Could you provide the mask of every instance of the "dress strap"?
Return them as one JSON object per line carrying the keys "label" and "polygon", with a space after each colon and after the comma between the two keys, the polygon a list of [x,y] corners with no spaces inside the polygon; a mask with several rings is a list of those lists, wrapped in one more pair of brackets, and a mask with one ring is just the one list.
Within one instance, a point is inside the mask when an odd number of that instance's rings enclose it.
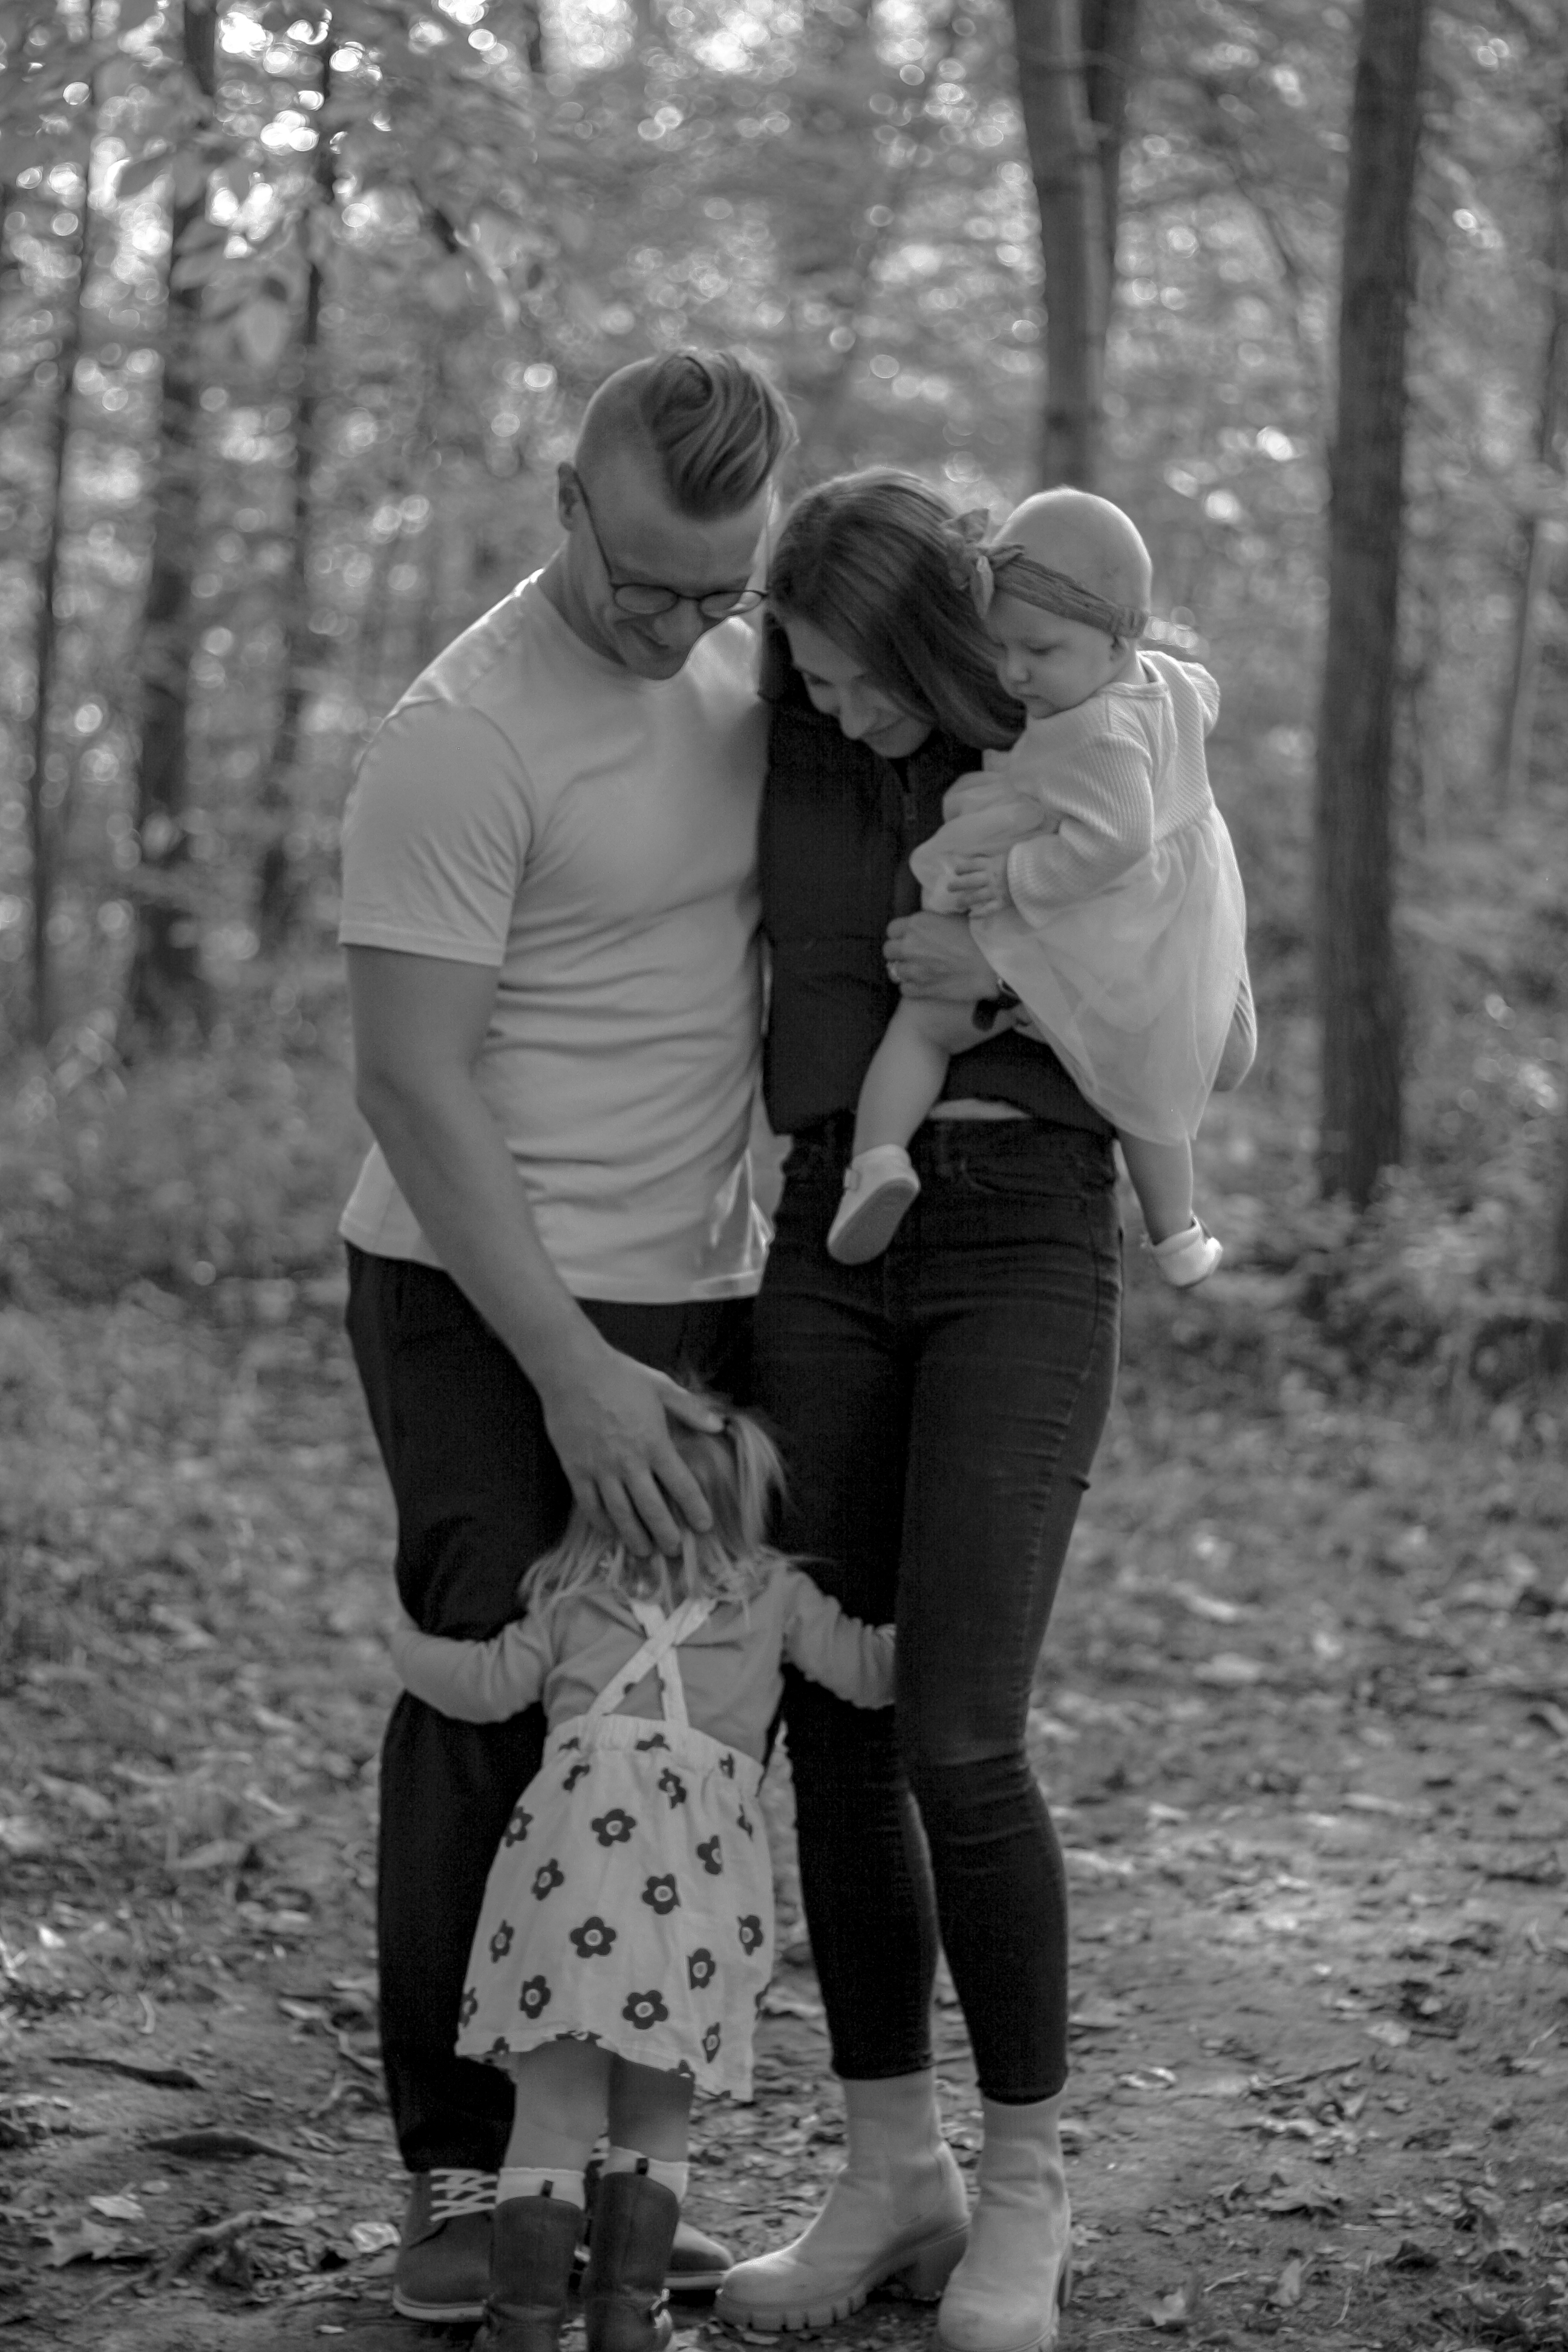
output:
{"label": "dress strap", "polygon": [[619,1708],[627,1696],[651,1672],[657,1672],[660,1685],[664,1719],[683,1728],[689,1725],[684,1691],[674,1651],[688,1638],[711,1615],[712,1601],[694,1598],[687,1601],[669,1617],[652,1602],[632,1601],[633,1612],[647,1637],[624,1667],[598,1695],[587,1713],[588,1723],[595,1723]]}

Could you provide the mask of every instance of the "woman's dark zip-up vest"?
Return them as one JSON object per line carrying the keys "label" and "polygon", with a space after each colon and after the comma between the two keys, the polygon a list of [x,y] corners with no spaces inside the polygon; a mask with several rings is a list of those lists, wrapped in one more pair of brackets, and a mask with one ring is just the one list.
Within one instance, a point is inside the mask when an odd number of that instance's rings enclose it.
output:
{"label": "woman's dark zip-up vest", "polygon": [[[920,888],[908,866],[909,853],[941,824],[942,794],[958,776],[980,767],[980,754],[936,731],[908,759],[891,762],[844,737],[836,722],[814,710],[796,673],[773,663],[769,769],[761,822],[760,874],[763,929],[771,948],[771,992],[764,1059],[764,1098],[774,1132],[790,1135],[834,1114],[853,1111],[862,1079],[899,998],[885,971],[881,945],[889,920],[919,908]],[[944,1096],[1004,1101],[1034,1117],[1109,1136],[1111,1128],[1083,1097],[1050,1048],[1008,1032],[952,1058]]]}

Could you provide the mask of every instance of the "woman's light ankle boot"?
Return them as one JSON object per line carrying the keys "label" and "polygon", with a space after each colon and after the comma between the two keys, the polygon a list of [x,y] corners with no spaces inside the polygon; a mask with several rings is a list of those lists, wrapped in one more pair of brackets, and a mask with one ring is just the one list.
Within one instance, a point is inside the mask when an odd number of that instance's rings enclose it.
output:
{"label": "woman's light ankle boot", "polygon": [[978,2168],[979,2191],[966,2252],[948,2281],[938,2316],[938,2352],[1047,2352],[1055,2339],[1070,2275],[1070,2211],[1059,2135],[1062,2099],[1058,2097],[1021,2106],[984,2100],[984,2140]]}
{"label": "woman's light ankle boot", "polygon": [[879,2081],[845,2083],[847,2157],[819,2214],[802,2236],[777,2252],[739,2264],[727,2274],[717,2299],[719,2317],[766,2331],[823,2327],[859,2308],[874,2287],[895,2278],[913,2294],[934,2299],[964,2247],[968,2201],[956,2163],[942,2137],[931,2072]]}

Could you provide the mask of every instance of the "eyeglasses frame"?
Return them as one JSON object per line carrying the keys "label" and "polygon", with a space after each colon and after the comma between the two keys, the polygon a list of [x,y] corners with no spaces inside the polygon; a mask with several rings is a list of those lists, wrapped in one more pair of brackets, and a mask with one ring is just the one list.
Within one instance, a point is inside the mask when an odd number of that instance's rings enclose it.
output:
{"label": "eyeglasses frame", "polygon": [[[635,617],[647,619],[661,617],[685,604],[692,604],[704,620],[713,624],[756,610],[765,600],[766,589],[747,587],[736,592],[715,590],[698,596],[675,590],[665,583],[616,581],[598,530],[585,486],[574,468],[572,480],[582,504],[616,608]],[[668,600],[652,607],[629,605],[623,600],[627,591],[637,595],[658,594]],[[724,599],[722,611],[712,612],[708,609],[715,599]]]}

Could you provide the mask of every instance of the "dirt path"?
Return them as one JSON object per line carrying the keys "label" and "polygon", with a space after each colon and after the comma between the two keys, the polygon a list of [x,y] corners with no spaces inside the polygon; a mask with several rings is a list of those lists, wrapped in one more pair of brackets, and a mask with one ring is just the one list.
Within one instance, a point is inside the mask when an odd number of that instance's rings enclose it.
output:
{"label": "dirt path", "polygon": [[[1074,2195],[1081,2251],[1064,2349],[1169,2332],[1216,2346],[1252,2336],[1413,2352],[1443,2346],[1568,2344],[1568,1481],[1556,1433],[1508,1421],[1464,1436],[1333,1403],[1270,1353],[1264,1296],[1242,1287],[1201,1328],[1144,1303],[1129,1381],[1075,1551],[1034,1726],[1075,1884]],[[375,2071],[370,1913],[374,1752],[391,1684],[378,1642],[389,1512],[326,1297],[294,1300],[261,1286],[204,1321],[149,1292],[110,1313],[0,1317],[0,2341],[127,2352],[297,2352],[335,2335],[391,2352],[421,2337],[388,2314],[386,2273],[402,2192]],[[836,2159],[837,2111],[809,1968],[787,1966],[763,2030],[758,2103],[701,2112],[695,2215],[751,2252],[800,2221]],[[939,2011],[943,2098],[961,2155],[976,2137],[973,2076],[956,2010]],[[924,2345],[927,2315],[879,2302],[839,2336]]]}

